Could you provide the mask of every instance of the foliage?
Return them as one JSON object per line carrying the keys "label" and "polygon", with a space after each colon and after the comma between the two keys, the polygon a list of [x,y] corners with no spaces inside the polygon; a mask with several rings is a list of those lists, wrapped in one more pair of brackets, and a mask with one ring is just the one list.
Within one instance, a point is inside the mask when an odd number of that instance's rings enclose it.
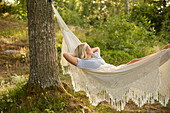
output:
{"label": "foliage", "polygon": [[15,0],[15,8],[14,8],[16,15],[17,13],[17,18],[20,20],[26,20],[27,18],[27,13],[26,0]]}
{"label": "foliage", "polygon": [[[60,0],[54,0],[53,3],[56,7],[58,11],[66,23],[67,24],[76,26],[80,26],[86,28],[90,28],[91,26],[96,27],[100,24],[101,24],[105,23],[108,18],[110,18],[114,19],[114,16],[120,16],[124,13],[129,22],[135,22],[137,26],[141,26],[145,28],[147,30],[156,32],[156,35],[160,35],[160,36],[168,41],[169,41],[169,37],[167,27],[169,26],[168,21],[169,23],[169,10],[170,6],[169,6],[167,1],[165,0],[158,1],[148,0],[127,0],[129,1],[123,0],[113,0],[115,1],[109,0]],[[9,12],[13,14],[16,14],[17,19],[23,20],[27,19],[26,2],[26,0],[15,0],[15,4],[10,4],[2,0],[1,3],[0,14],[7,12]]]}
{"label": "foliage", "polygon": [[98,28],[93,28],[87,33],[88,39],[86,40],[89,45],[93,47],[98,46],[100,47],[102,56],[105,60],[106,62],[111,63],[115,65],[118,65],[126,63],[130,60],[137,58],[143,57],[154,52],[157,52],[152,50],[152,47],[159,45],[161,43],[162,43],[166,44],[167,42],[160,38],[156,36],[154,32],[148,31],[144,28],[140,26],[136,26],[136,24],[127,22],[125,18],[114,17],[114,19],[108,19],[107,22],[102,25],[98,26]]}
{"label": "foliage", "polygon": [[[96,24],[95,26],[91,26],[90,29],[83,29],[79,27],[69,26],[76,36],[80,38],[81,41],[87,41],[92,47],[99,46],[101,50],[102,57],[109,63],[112,63],[116,65],[121,64],[128,61],[133,58],[139,57],[156,52],[159,48],[159,46],[165,46],[167,43],[163,37],[159,37],[155,36],[155,32],[151,31],[147,31],[143,26],[136,26],[134,22],[129,23],[126,18],[126,15],[123,15],[123,17],[115,16],[113,18],[107,19],[104,23]],[[79,108],[70,106],[70,100],[66,96],[66,95],[51,91],[43,93],[37,96],[31,95],[27,95],[26,90],[23,83],[19,82],[13,90],[8,90],[4,95],[0,95],[0,112],[7,112],[32,113],[43,112],[47,113],[58,112],[82,112]],[[89,101],[85,93],[80,92],[76,92],[73,90],[73,86],[71,86],[71,77],[68,75],[62,75],[60,72],[60,78],[68,84],[67,91],[76,97],[84,102],[86,106],[90,108],[94,112],[101,112],[105,113],[110,112],[116,112],[116,110],[110,106],[105,102],[101,103],[96,107],[92,106]],[[8,26],[0,32],[0,36],[1,36],[10,40],[14,40],[11,44],[19,44],[23,41],[23,37],[25,37],[24,42],[28,43],[28,39],[26,31],[27,29],[24,27],[21,28],[21,25],[27,25],[22,23],[22,24],[17,21],[17,25],[10,21],[10,24],[5,24]],[[152,111],[153,109],[147,107],[137,108],[134,104],[129,102],[127,105],[128,110],[124,112],[137,112],[141,111],[143,112]],[[61,53],[61,49],[62,35],[58,28],[56,31],[56,38],[57,46],[58,53]],[[169,110],[170,103],[169,101],[168,107],[164,107],[157,103],[153,106],[157,108],[154,112],[165,112]],[[163,22],[165,26],[169,24],[168,20]],[[14,75],[16,73],[12,70],[10,70],[11,75]],[[29,74],[29,67],[24,74]],[[22,68],[16,68],[16,70],[22,71]],[[60,54],[58,54],[59,59],[60,61]],[[13,67],[13,65],[9,65],[9,67]],[[14,49],[14,46],[9,48]],[[16,37],[16,42],[14,38],[14,37]],[[61,66],[59,71],[61,72]],[[9,85],[8,83],[3,85]],[[73,106],[75,104],[73,100]],[[5,50],[6,49],[0,48],[1,49]],[[9,56],[4,56],[7,58]],[[24,66],[20,64],[21,67]],[[0,55],[1,57],[4,55]]]}
{"label": "foliage", "polygon": [[17,88],[13,89],[15,90],[10,90],[10,92],[1,96],[3,96],[0,101],[0,111],[7,112],[46,112],[51,113],[68,111],[66,107],[68,104],[66,100],[68,99],[66,95],[60,95],[59,92],[55,91],[50,91],[42,92],[41,94],[33,95],[28,95],[27,92],[26,88],[23,84],[19,84],[18,83]]}
{"label": "foliage", "polygon": [[[127,2],[123,0],[110,1],[103,0],[105,1],[99,0],[62,0],[54,0],[54,3],[57,7],[57,9],[63,18],[68,23],[69,22],[69,24],[76,25],[87,28],[92,25],[93,26],[97,25],[102,22],[105,22],[108,17],[111,17],[115,15],[115,14],[118,15],[124,12],[127,13]],[[74,15],[74,18],[72,18],[72,15]],[[69,21],[67,21],[68,19]],[[65,16],[66,15],[68,16]]]}
{"label": "foliage", "polygon": [[13,14],[14,12],[13,7],[14,9],[14,5],[9,3],[10,2],[6,2],[3,0],[1,1],[0,2],[0,16],[4,13],[9,12],[7,13]]}
{"label": "foliage", "polygon": [[[129,4],[127,1],[121,0],[110,1],[94,0],[54,0],[53,4],[54,3],[58,11],[61,15],[67,25],[81,26],[87,29],[86,36],[87,38],[81,40],[86,41],[93,47],[100,46],[102,51],[101,53],[104,59],[108,62],[117,65],[125,63],[134,58],[137,58],[145,56],[154,52],[153,47],[157,45],[162,45],[166,44],[170,41],[169,36],[169,13],[168,11],[169,7],[164,7],[168,4],[162,1],[157,2],[150,0],[144,2],[142,1],[135,1],[129,0]],[[26,4],[25,0],[16,0],[15,4],[16,12],[21,18],[19,19],[24,19],[26,16]],[[132,9],[128,17],[128,8]],[[61,41],[57,47],[59,49],[61,49]],[[5,32],[9,35],[11,33]],[[163,19],[165,21],[159,21]],[[161,36],[155,36],[159,34]]]}
{"label": "foliage", "polygon": [[7,2],[3,0],[0,2],[0,15],[4,14],[2,13],[7,13],[7,12],[11,14],[15,14],[16,18],[20,20],[26,20],[27,18],[27,13],[26,4],[26,0],[13,0],[16,2],[13,3]]}
{"label": "foliage", "polygon": [[[141,3],[136,4],[133,7],[129,16],[129,17],[128,21],[137,23],[135,24],[141,26],[142,26],[146,29],[150,31],[152,31],[156,30],[156,33],[161,35],[162,36],[168,41],[169,41],[169,36],[168,32],[169,28],[169,15],[170,15],[169,11],[170,7],[166,1],[164,0],[161,1],[148,1],[147,3],[139,4]],[[162,31],[161,32],[161,33],[158,32]]]}
{"label": "foliage", "polygon": [[[161,22],[162,26],[159,33],[158,33],[160,37],[164,39],[169,43],[170,43],[170,12],[168,12],[163,16],[165,17],[164,21]],[[168,7],[169,9],[170,11],[170,7]]]}
{"label": "foliage", "polygon": [[62,11],[61,15],[62,15],[63,18],[66,23],[66,24],[70,25],[81,26],[83,22],[80,17],[79,13],[78,13],[75,11],[69,10],[71,9],[66,8],[66,10]]}

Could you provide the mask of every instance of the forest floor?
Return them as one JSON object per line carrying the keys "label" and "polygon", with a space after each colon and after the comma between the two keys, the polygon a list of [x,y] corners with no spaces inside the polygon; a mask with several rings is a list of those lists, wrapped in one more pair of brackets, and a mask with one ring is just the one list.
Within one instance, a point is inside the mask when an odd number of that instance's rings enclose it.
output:
{"label": "forest floor", "polygon": [[[29,74],[29,47],[28,32],[28,28],[26,22],[20,21],[14,20],[16,19],[11,19],[11,17],[6,16],[0,18],[0,111],[1,113],[6,112],[11,112],[11,108],[15,111],[19,112],[18,111],[13,109],[17,109],[19,108],[9,107],[8,109],[7,105],[14,106],[14,105],[23,107],[25,104],[26,106],[29,101],[27,101],[27,97],[21,96],[24,97],[19,100],[23,102],[22,103],[14,102],[9,99],[5,100],[6,96],[4,96],[4,94],[8,95],[9,94],[3,92],[7,91],[10,92],[9,90],[13,89],[14,90],[17,85],[18,82],[23,81],[24,81],[24,83],[28,80]],[[75,92],[72,85],[70,76],[68,75],[63,75],[60,68],[60,77],[63,84],[66,90],[81,101],[74,101],[74,99],[70,99],[63,101],[59,99],[61,101],[59,105],[60,107],[55,109],[61,109],[57,111],[60,112],[91,112],[95,113],[97,112],[104,113],[115,112],[117,111],[106,102],[102,102],[95,107],[91,105],[88,98],[85,93],[86,92]],[[160,103],[156,102],[153,104],[146,104],[140,108],[132,101],[131,100],[126,104],[125,109],[121,112],[148,112],[153,113],[158,112],[162,113],[163,112],[170,112],[170,100],[169,102],[167,106],[167,107],[162,106]],[[50,113],[52,112],[56,112],[54,107],[51,106],[51,108],[48,106],[48,110],[45,105],[43,109],[38,107],[36,109],[32,106],[32,107],[27,107],[25,112],[27,111],[38,112],[42,110],[44,110],[41,112],[46,112]],[[55,105],[54,101],[50,100],[47,102],[53,102],[51,103],[46,104],[48,105]],[[32,105],[35,105],[37,101],[32,101],[31,100]],[[61,33],[58,32],[58,34],[61,39]],[[40,105],[44,103],[38,102]],[[18,96],[14,97],[12,98],[18,98],[16,97]],[[62,99],[66,96],[63,96]],[[48,99],[50,98],[48,95]],[[73,25],[72,28],[74,28]],[[56,98],[55,96],[54,99]]]}

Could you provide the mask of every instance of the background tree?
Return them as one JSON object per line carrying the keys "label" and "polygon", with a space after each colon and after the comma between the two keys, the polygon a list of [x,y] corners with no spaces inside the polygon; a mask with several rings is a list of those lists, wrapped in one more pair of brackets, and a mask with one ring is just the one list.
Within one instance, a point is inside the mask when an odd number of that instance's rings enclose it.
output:
{"label": "background tree", "polygon": [[59,72],[58,68],[57,59],[57,55],[56,44],[54,26],[54,16],[52,8],[51,3],[47,2],[47,0],[27,0],[28,21],[29,39],[29,43],[30,63],[30,74],[28,82],[28,84],[31,84],[40,85],[40,87],[44,88],[52,86],[60,86]]}

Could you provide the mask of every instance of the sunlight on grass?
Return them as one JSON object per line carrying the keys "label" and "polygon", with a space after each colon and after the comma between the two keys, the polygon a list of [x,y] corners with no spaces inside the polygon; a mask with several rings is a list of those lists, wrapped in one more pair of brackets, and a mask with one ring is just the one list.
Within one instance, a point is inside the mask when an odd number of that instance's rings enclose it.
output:
{"label": "sunlight on grass", "polygon": [[27,82],[28,78],[28,75],[26,78],[26,75],[22,76],[24,75],[19,76],[21,75],[16,75],[12,76],[9,78],[5,80],[2,80],[0,84],[0,88],[1,86],[0,91],[0,95],[8,94],[10,90],[11,91],[14,90],[17,86],[17,84],[22,84],[20,83],[25,84]]}
{"label": "sunlight on grass", "polygon": [[69,102],[69,98],[64,94],[59,94],[61,93],[54,90],[48,90],[39,94],[34,94],[28,95],[24,86],[24,82],[21,82],[17,84],[15,88],[8,90],[6,90],[6,93],[0,94],[0,111],[3,112],[48,112],[52,113],[53,112],[66,112],[70,110],[73,112],[80,112],[81,110],[80,108],[73,105],[72,107],[68,107],[70,103]]}
{"label": "sunlight on grass", "polygon": [[10,36],[15,37],[19,37],[17,38],[22,37],[26,37],[28,35],[27,30],[19,30],[11,29],[7,29],[1,32],[0,33],[1,36],[9,37]]}

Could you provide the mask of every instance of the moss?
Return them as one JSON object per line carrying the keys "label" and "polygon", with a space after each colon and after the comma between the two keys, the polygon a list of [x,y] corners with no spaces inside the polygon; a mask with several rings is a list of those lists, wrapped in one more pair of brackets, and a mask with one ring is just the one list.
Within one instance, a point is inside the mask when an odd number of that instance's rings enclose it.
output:
{"label": "moss", "polygon": [[[43,88],[45,89],[40,88],[39,86],[34,84],[25,85],[19,84],[22,85],[17,87],[19,88],[14,90],[7,96],[4,95],[4,96],[2,100],[0,100],[0,110],[4,112],[31,112],[29,111],[36,112],[49,112],[47,111],[53,112],[51,111],[58,112],[81,112],[82,107],[79,103],[78,101],[73,98],[71,98],[65,93],[61,91],[61,88],[57,87]],[[74,105],[72,104],[72,105],[69,103],[75,103]]]}

